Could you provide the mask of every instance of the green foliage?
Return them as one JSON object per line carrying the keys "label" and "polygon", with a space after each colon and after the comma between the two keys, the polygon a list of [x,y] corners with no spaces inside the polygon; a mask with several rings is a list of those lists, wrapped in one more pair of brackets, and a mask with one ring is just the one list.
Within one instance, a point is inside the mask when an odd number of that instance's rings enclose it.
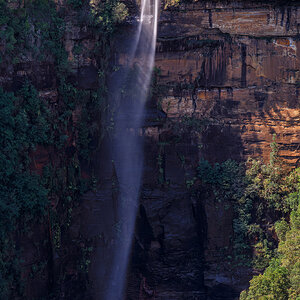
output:
{"label": "green foliage", "polygon": [[[267,267],[270,260],[275,254],[276,250],[276,242],[272,235],[274,223],[279,219],[291,211],[290,198],[289,193],[295,190],[296,185],[290,184],[294,180],[293,171],[288,177],[284,172],[278,157],[278,147],[274,140],[271,145],[270,161],[266,165],[259,161],[253,160],[249,160],[245,178],[246,185],[242,196],[237,202],[235,206],[236,216],[234,220],[235,241],[239,241],[234,246],[237,257],[244,258],[242,256],[251,258],[255,268],[261,270]],[[250,245],[254,251],[251,255],[250,251]]]}
{"label": "green foliage", "polygon": [[113,18],[114,22],[119,23],[123,22],[126,18],[128,15],[128,10],[125,4],[123,3],[118,2],[114,7],[113,10]]}
{"label": "green foliage", "polygon": [[227,202],[232,203],[235,213],[235,217],[233,221],[234,239],[233,245],[234,257],[235,260],[238,265],[251,265],[251,250],[248,233],[257,231],[257,227],[253,226],[251,227],[253,203],[253,199],[251,197],[247,197],[247,191],[249,182],[245,174],[245,169],[243,165],[231,160],[227,160],[221,164],[217,163],[212,167],[208,162],[203,160],[199,162],[198,171],[198,176],[204,185],[209,185],[217,201],[221,203],[225,203]]}
{"label": "green foliage", "polygon": [[47,196],[47,191],[43,185],[41,179],[38,175],[31,173],[29,169],[30,159],[30,151],[34,150],[36,144],[46,144],[51,140],[48,122],[49,113],[45,106],[38,97],[36,90],[31,85],[27,84],[19,91],[18,96],[11,93],[7,93],[0,89],[0,201],[0,245],[1,249],[0,262],[0,274],[2,287],[0,290],[0,298],[8,296],[11,289],[18,289],[18,293],[21,293],[20,287],[16,287],[16,282],[20,282],[20,273],[16,264],[14,263],[18,263],[18,254],[14,249],[14,245],[11,236],[16,229],[23,230],[33,223],[37,222],[45,213],[48,201]]}
{"label": "green foliage", "polygon": [[[233,228],[234,232],[233,241],[234,260],[237,265],[245,265],[252,266],[257,270],[262,271],[268,266],[271,259],[276,256],[276,252],[277,242],[274,238],[274,226],[278,232],[278,235],[283,241],[288,230],[288,226],[285,220],[291,211],[299,206],[299,177],[299,168],[287,175],[282,168],[278,155],[278,146],[275,141],[275,136],[271,146],[270,160],[267,165],[261,162],[253,159],[248,161],[246,170],[243,166],[233,161],[227,161],[221,164],[216,163],[213,167],[206,161],[200,161],[198,168],[198,177],[204,185],[212,191],[216,200],[224,205],[229,202],[233,207],[235,216],[233,222]],[[283,217],[283,221],[274,224]]]}
{"label": "green foliage", "polygon": [[251,192],[252,196],[263,199],[265,200],[259,204],[258,211],[260,215],[262,211],[274,210],[280,212],[287,208],[284,201],[284,197],[286,194],[284,179],[285,175],[281,166],[280,162],[278,158],[278,147],[274,140],[271,144],[271,148],[270,159],[269,163],[266,165],[259,161],[251,160],[249,161],[250,167],[246,174],[250,183]]}
{"label": "green foliage", "polygon": [[179,6],[179,5],[181,1],[182,0],[164,0],[164,9],[166,9]]}
{"label": "green foliage", "polygon": [[300,202],[300,168],[296,168],[298,169],[293,170],[287,177],[285,181],[287,191],[289,192],[288,194],[285,198],[285,211],[296,211]]}
{"label": "green foliage", "polygon": [[[252,164],[249,175],[252,180],[252,188],[255,192],[255,197],[264,201],[260,208],[260,214],[257,216],[256,221],[262,223],[266,217],[266,213],[275,215],[275,222],[280,215],[285,217],[275,223],[275,227],[276,233],[279,239],[278,252],[279,259],[269,260],[275,253],[270,253],[262,255],[265,265],[270,261],[269,265],[263,274],[254,277],[250,282],[250,287],[248,291],[244,291],[239,298],[244,300],[257,299],[300,299],[300,247],[300,205],[299,201],[300,191],[300,172],[299,168],[292,171],[289,175],[284,177],[283,173],[278,167],[278,162],[275,154],[279,152],[273,143],[269,166],[262,166],[257,163]],[[288,223],[286,219],[290,212],[290,222]]]}
{"label": "green foliage", "polygon": [[296,295],[300,297],[300,271],[299,273],[300,267],[300,204],[297,210],[295,210],[291,213],[290,220],[290,228],[286,232],[283,239],[281,239],[278,247],[278,251],[281,256],[282,267],[283,266],[289,270],[290,274],[291,287],[290,292],[291,295]]}
{"label": "green foliage", "polygon": [[227,200],[233,200],[240,196],[238,192],[240,192],[243,185],[243,181],[242,177],[243,171],[243,167],[235,161],[231,160],[226,161],[221,164],[217,163],[213,166],[210,165],[208,161],[200,160],[198,167],[198,176],[204,184],[209,184],[213,190],[216,200],[220,202]]}
{"label": "green foliage", "polygon": [[289,229],[289,226],[287,222],[285,221],[287,220],[282,219],[281,221],[277,221],[275,224],[275,227],[276,233],[278,237],[281,241],[284,241],[286,238],[286,234]]}
{"label": "green foliage", "polygon": [[114,0],[109,0],[104,1],[96,0],[90,0],[91,13],[93,20],[94,25],[99,27],[103,32],[107,34],[111,34],[115,31],[116,27],[115,25],[120,22],[124,21],[128,14],[127,8],[125,4]]}
{"label": "green foliage", "polygon": [[[111,33],[115,30],[116,23],[123,21],[127,13],[126,7],[116,1],[91,1],[91,9],[80,0],[68,0],[69,7],[77,10],[78,15],[88,13],[84,18],[85,25],[87,24],[98,39],[94,50],[96,55],[102,54],[99,60],[99,73],[103,74],[99,79],[99,89],[93,92],[79,90],[68,81],[71,70],[64,42],[66,28],[63,10],[57,9],[56,3],[51,0],[34,0],[20,1],[14,9],[10,8],[7,1],[0,0],[0,38],[1,42],[0,59],[1,63],[9,64],[32,60],[39,62],[53,62],[55,69],[54,79],[58,86],[58,104],[54,110],[50,110],[38,96],[37,90],[28,82],[17,93],[7,93],[0,89],[0,224],[0,299],[21,298],[23,293],[20,264],[21,250],[17,249],[15,244],[16,236],[40,221],[48,222],[50,241],[56,252],[66,246],[64,237],[71,223],[73,209],[78,203],[81,196],[95,182],[92,178],[90,184],[81,178],[81,161],[88,161],[99,145],[92,145],[91,140],[103,132],[103,123],[98,122],[102,112],[105,108],[106,86],[106,74],[109,67],[109,41]],[[31,171],[33,153],[38,145],[51,148],[55,156],[43,170],[43,175],[39,176]],[[81,271],[86,272],[88,264],[88,251],[82,251],[86,266]],[[78,106],[81,112],[75,125],[73,121],[73,114],[78,112]],[[73,55],[79,55],[82,49],[77,46]],[[38,273],[34,267],[32,276]]]}
{"label": "green foliage", "polygon": [[[15,63],[18,61],[20,54],[16,50],[17,45],[26,49],[27,47],[26,38],[28,35],[29,25],[27,15],[21,10],[19,17],[15,18],[12,10],[8,8],[6,1],[0,1],[0,24],[1,28],[0,35],[1,44],[5,47],[1,47],[0,55],[2,56],[2,60],[6,59],[7,55],[13,58],[12,62]],[[18,40],[17,36],[21,36]]]}
{"label": "green foliage", "polygon": [[[0,21],[3,22],[3,29],[0,34],[1,39],[4,43],[4,47],[2,51],[2,57],[9,61],[10,58],[13,59],[13,63],[19,62],[27,58],[43,60],[50,56],[54,55],[56,57],[62,56],[65,52],[60,41],[64,33],[63,21],[58,15],[54,1],[38,0],[40,1],[25,1],[24,7],[17,9],[12,9],[7,6],[7,4],[0,4]],[[60,67],[64,67],[63,60],[62,58]]]}
{"label": "green foliage", "polygon": [[269,267],[265,271],[264,273],[254,277],[250,282],[250,287],[246,299],[274,299],[283,300],[288,299],[288,291],[290,284],[288,277],[288,270],[284,267],[280,267],[280,260],[272,260]]}
{"label": "green foliage", "polygon": [[299,208],[291,213],[290,224],[284,221],[281,221],[276,224],[276,232],[280,240],[278,248],[280,259],[272,259],[263,274],[256,276],[251,280],[249,289],[241,293],[240,299],[246,300],[255,299],[269,299],[294,300],[299,299],[300,295],[300,214],[300,205]]}
{"label": "green foliage", "polygon": [[79,267],[80,271],[85,272],[83,273],[88,273],[90,262],[91,264],[90,257],[92,250],[93,252],[93,247],[91,246],[82,246],[81,249],[81,260],[79,264]]}

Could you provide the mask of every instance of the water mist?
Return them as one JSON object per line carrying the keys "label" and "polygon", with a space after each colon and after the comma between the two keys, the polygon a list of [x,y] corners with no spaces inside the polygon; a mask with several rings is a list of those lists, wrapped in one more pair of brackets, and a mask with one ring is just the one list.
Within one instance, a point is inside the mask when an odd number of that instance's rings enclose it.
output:
{"label": "water mist", "polygon": [[110,100],[114,104],[115,110],[113,116],[114,121],[113,156],[115,170],[118,183],[118,196],[114,208],[114,229],[113,246],[110,253],[111,257],[111,264],[109,268],[106,285],[105,300],[120,300],[125,298],[124,294],[128,264],[134,232],[135,221],[138,205],[138,201],[141,182],[143,162],[143,144],[141,132],[141,128],[143,124],[145,103],[148,95],[152,72],[154,66],[158,13],[158,0],[141,0],[141,13],[138,20],[138,24],[133,32],[124,38],[130,43],[129,51],[125,55],[124,62],[120,68],[113,77],[112,82],[109,87]]}

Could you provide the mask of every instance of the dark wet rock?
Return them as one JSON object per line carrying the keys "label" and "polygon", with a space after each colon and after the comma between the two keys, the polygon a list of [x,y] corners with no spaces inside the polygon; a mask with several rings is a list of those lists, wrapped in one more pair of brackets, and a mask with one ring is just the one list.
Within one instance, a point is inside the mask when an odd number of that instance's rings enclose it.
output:
{"label": "dark wet rock", "polygon": [[239,293],[231,286],[223,284],[219,284],[209,289],[208,294],[208,299],[213,300],[231,300],[238,299]]}

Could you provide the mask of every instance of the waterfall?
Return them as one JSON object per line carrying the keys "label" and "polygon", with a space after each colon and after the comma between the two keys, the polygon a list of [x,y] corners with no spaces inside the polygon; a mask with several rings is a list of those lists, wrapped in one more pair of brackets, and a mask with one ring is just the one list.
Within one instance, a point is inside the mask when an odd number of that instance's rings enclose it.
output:
{"label": "waterfall", "polygon": [[135,222],[142,176],[143,158],[143,144],[141,130],[143,124],[145,103],[147,99],[154,63],[158,16],[158,0],[141,0],[141,12],[136,30],[124,37],[130,45],[126,54],[125,52],[126,61],[115,74],[109,88],[110,99],[114,104],[115,110],[113,116],[114,121],[113,152],[113,157],[117,180],[118,180],[118,198],[113,206],[115,210],[114,215],[114,228],[115,230],[110,255],[111,267],[110,265],[105,296],[105,300],[120,300],[124,298],[127,271],[134,231]]}

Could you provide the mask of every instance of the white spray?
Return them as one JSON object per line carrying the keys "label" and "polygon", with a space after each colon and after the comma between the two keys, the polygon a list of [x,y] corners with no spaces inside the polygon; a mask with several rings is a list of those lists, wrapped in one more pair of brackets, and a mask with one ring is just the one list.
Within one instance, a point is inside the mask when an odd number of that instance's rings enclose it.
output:
{"label": "white spray", "polygon": [[109,91],[112,99],[117,107],[114,114],[115,126],[115,131],[113,145],[113,155],[119,190],[119,196],[116,204],[115,222],[114,226],[116,232],[113,242],[111,263],[105,295],[105,300],[121,300],[125,298],[124,294],[125,290],[127,270],[133,237],[141,182],[143,162],[143,146],[141,133],[141,128],[143,124],[145,103],[147,99],[154,63],[157,30],[158,14],[158,0],[141,0],[141,14],[139,20],[139,24],[133,36],[129,53],[127,53],[126,64],[116,77],[113,87],[114,91]]}

